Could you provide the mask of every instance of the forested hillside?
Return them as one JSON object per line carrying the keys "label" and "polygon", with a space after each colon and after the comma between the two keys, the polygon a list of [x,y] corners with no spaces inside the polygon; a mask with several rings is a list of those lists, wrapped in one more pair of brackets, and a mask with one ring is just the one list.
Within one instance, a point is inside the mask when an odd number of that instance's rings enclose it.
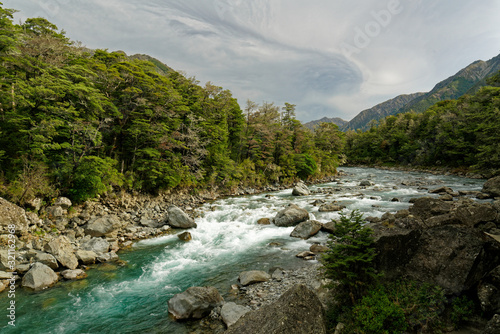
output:
{"label": "forested hillside", "polygon": [[153,58],[144,55],[128,57],[125,53],[102,50],[90,50],[73,42],[57,27],[43,18],[29,19],[17,26],[12,20],[13,10],[0,7],[0,171],[0,195],[21,204],[35,197],[50,198],[60,194],[79,202],[105,193],[113,188],[155,193],[163,190],[181,187],[204,188],[262,185],[272,182],[289,182],[297,179],[334,173],[342,147],[342,135],[335,124],[323,124],[313,133],[295,119],[295,106],[288,103],[281,107],[270,103],[257,104],[249,100],[244,111],[230,92],[209,82],[203,87],[193,78],[188,78]]}
{"label": "forested hillside", "polygon": [[376,126],[365,132],[348,132],[346,136],[346,153],[351,163],[363,163],[372,164],[376,163],[409,164],[425,166],[435,166],[464,167],[472,169],[499,171],[500,164],[500,71],[486,81],[490,86],[483,87],[473,95],[465,95],[458,99],[439,102],[422,113],[410,112],[387,117]]}

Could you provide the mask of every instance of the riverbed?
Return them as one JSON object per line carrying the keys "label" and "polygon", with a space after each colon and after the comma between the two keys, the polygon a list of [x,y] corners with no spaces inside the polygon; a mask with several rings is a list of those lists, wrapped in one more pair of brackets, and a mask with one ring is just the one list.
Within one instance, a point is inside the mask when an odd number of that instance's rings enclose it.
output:
{"label": "riverbed", "polygon": [[[326,243],[327,235],[322,232],[307,241],[289,237],[293,227],[288,228],[257,224],[257,219],[274,217],[276,213],[290,203],[296,204],[310,213],[311,218],[325,223],[340,216],[338,212],[318,212],[318,206],[311,204],[317,199],[346,206],[345,213],[357,209],[367,216],[381,217],[385,212],[393,212],[410,207],[409,199],[424,196],[438,196],[428,194],[428,190],[447,185],[455,191],[466,190],[481,190],[484,180],[471,179],[454,176],[444,176],[425,173],[381,170],[368,168],[344,168],[339,169],[347,174],[335,182],[310,186],[312,195],[297,197],[291,195],[292,190],[288,189],[277,192],[221,199],[206,204],[196,210],[197,229],[190,230],[193,240],[183,243],[175,234],[137,242],[130,250],[119,252],[120,258],[125,261],[124,265],[104,264],[88,270],[89,277],[83,281],[63,282],[48,290],[38,293],[31,293],[18,288],[16,292],[16,328],[8,327],[6,318],[0,325],[1,333],[162,333],[187,334],[192,324],[172,321],[168,315],[167,302],[172,296],[191,286],[211,285],[217,287],[224,297],[229,297],[231,284],[237,284],[238,273],[247,270],[267,270],[277,266],[288,269],[316,263],[295,258],[296,254],[309,248],[312,243]],[[7,305],[7,295],[0,296],[0,305]],[[370,186],[360,187],[360,181],[370,181]]]}

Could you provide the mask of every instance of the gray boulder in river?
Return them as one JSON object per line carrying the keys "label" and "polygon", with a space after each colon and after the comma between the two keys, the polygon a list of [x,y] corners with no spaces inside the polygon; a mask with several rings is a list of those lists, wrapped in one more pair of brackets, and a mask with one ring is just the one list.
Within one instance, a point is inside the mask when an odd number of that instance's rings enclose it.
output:
{"label": "gray boulder in river", "polygon": [[224,333],[228,334],[267,334],[271,333],[280,334],[326,334],[325,320],[323,307],[316,294],[304,285],[299,284],[294,286],[287,291],[275,302],[269,305],[266,305],[254,311],[250,311],[243,316]]}
{"label": "gray boulder in river", "polygon": [[322,226],[323,225],[319,222],[314,220],[306,220],[308,221],[302,222],[294,228],[290,235],[292,237],[307,239],[315,235],[321,230]]}
{"label": "gray boulder in river", "polygon": [[294,204],[291,204],[282,210],[277,213],[273,220],[274,225],[281,227],[285,227],[294,226],[300,223],[309,219],[309,214],[306,210],[301,208]]}
{"label": "gray boulder in river", "polygon": [[293,188],[292,193],[293,196],[306,196],[310,194],[310,191],[306,184],[300,182]]}
{"label": "gray boulder in river", "polygon": [[483,186],[482,192],[488,194],[493,197],[500,197],[500,176],[498,176],[487,180]]}
{"label": "gray boulder in river", "polygon": [[168,311],[176,320],[195,319],[200,319],[207,315],[216,307],[220,305],[224,300],[217,289],[213,287],[191,287],[183,292],[175,295],[168,301]]}
{"label": "gray boulder in river", "polygon": [[58,277],[56,273],[52,269],[45,265],[41,263],[37,262],[31,268],[23,277],[21,285],[25,287],[29,288],[35,291],[39,291],[52,286],[58,281]]}
{"label": "gray boulder in river", "polygon": [[196,228],[197,226],[193,219],[189,217],[186,213],[176,206],[170,206],[168,209],[168,223],[171,227],[185,229],[192,228]]}

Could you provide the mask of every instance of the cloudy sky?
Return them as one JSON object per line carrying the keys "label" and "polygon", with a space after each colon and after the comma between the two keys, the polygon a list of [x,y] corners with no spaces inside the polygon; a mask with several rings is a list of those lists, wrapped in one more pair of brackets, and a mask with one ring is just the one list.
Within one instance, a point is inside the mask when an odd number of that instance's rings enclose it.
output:
{"label": "cloudy sky", "polygon": [[258,103],[271,102],[282,105],[286,102],[297,104],[297,118],[306,121],[327,117],[340,117],[348,121],[361,111],[400,94],[428,91],[438,82],[452,75],[475,60],[488,60],[500,53],[500,0],[356,0],[129,0],[0,0],[5,7],[19,10],[14,19],[22,21],[29,17],[44,17],[65,31],[72,40],[80,41],[89,48],[104,48],[111,51],[122,50],[128,54],[143,53],[157,58],[173,68],[195,77],[203,84],[209,81],[230,90],[244,108],[247,98]]}

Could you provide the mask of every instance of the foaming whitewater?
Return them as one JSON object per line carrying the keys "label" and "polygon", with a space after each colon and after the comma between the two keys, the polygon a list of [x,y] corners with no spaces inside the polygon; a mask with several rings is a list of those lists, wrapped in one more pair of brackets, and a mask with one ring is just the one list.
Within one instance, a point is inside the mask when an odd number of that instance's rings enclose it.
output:
{"label": "foaming whitewater", "polygon": [[[128,263],[122,267],[111,264],[100,265],[88,271],[89,278],[83,281],[64,282],[49,290],[34,294],[19,289],[16,299],[18,327],[14,328],[0,327],[3,333],[189,333],[186,323],[176,323],[168,317],[167,302],[173,295],[191,286],[210,285],[217,287],[223,296],[227,296],[231,284],[236,284],[239,272],[247,270],[267,270],[276,266],[290,269],[307,263],[295,257],[297,253],[308,249],[312,243],[326,243],[327,235],[322,232],[307,241],[289,237],[293,227],[284,228],[271,225],[258,225],[257,220],[261,218],[271,218],[288,204],[293,203],[307,210],[311,218],[324,223],[339,218],[339,212],[319,212],[318,207],[311,204],[317,199],[346,206],[344,212],[348,213],[355,209],[359,210],[366,216],[382,216],[386,211],[395,212],[409,207],[409,200],[414,197],[429,196],[428,190],[445,184],[455,190],[480,190],[484,181],[448,176],[444,177],[420,173],[409,173],[361,168],[343,168],[349,175],[340,182],[328,183],[309,187],[313,192],[310,196],[298,197],[291,196],[291,189],[270,193],[222,199],[208,203],[197,209],[197,228],[189,230],[193,240],[184,243],[175,235],[164,236],[135,243],[132,250],[121,252],[120,257]],[[359,187],[360,181],[370,181],[371,186]],[[0,297],[2,305],[7,301],[5,295]]]}

